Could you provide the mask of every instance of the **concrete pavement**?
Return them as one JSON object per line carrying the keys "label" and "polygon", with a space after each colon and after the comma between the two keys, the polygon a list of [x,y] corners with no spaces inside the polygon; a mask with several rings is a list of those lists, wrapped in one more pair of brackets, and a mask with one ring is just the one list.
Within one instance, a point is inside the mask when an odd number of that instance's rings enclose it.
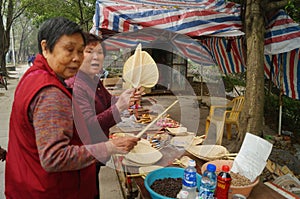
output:
{"label": "concrete pavement", "polygon": [[[14,95],[14,92],[20,78],[28,68],[28,66],[26,65],[20,65],[16,67],[16,71],[12,72],[8,75],[13,78],[8,78],[8,90],[3,89],[5,88],[0,88],[0,146],[5,149],[7,149],[8,139],[9,121],[12,104]],[[0,199],[5,198],[4,195],[4,176],[5,162],[0,162]]]}

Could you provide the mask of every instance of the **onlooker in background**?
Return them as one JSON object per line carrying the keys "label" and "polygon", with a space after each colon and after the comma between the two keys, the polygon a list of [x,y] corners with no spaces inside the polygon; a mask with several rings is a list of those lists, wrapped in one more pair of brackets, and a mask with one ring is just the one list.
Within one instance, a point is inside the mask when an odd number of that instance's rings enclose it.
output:
{"label": "onlooker in background", "polygon": [[28,66],[32,66],[35,59],[35,54],[34,54],[30,56],[28,56]]}
{"label": "onlooker in background", "polygon": [[28,63],[29,68],[30,67],[32,62],[31,61],[31,55],[28,55],[27,61]]}
{"label": "onlooker in background", "polygon": [[[73,87],[73,96],[79,105],[80,107],[88,127],[93,143],[107,140],[109,135],[109,129],[117,123],[121,121],[120,113],[136,102],[134,101],[140,100],[141,95],[143,92],[143,88],[136,92],[134,98],[131,98],[132,88],[125,91],[118,97],[112,96],[104,86],[98,75],[98,74],[103,72],[103,65],[105,54],[105,48],[101,38],[90,33],[85,33],[87,40],[87,44],[84,50],[84,60],[75,78],[71,78],[65,81],[71,87]],[[98,174],[101,165],[100,162],[97,166],[96,175],[97,187],[99,187]]]}
{"label": "onlooker in background", "polygon": [[[138,139],[133,137],[125,137],[94,144],[85,144],[91,143],[87,128],[82,116],[74,117],[72,112],[81,113],[78,105],[74,102],[72,111],[72,96],[70,90],[66,87],[64,80],[76,74],[83,60],[83,53],[85,46],[85,40],[82,30],[77,24],[62,17],[47,20],[40,28],[38,35],[39,52],[33,66],[26,71],[16,88],[10,120],[8,149],[6,158],[5,181],[5,194],[7,199],[14,198],[30,199],[34,198],[53,199],[93,199],[97,194],[95,178],[95,165],[97,161],[106,162],[113,153],[128,153],[137,143]],[[74,124],[76,118],[76,126]]]}
{"label": "onlooker in background", "polygon": [[6,153],[7,153],[5,149],[1,148],[1,145],[0,148],[0,161],[5,161],[6,157]]}

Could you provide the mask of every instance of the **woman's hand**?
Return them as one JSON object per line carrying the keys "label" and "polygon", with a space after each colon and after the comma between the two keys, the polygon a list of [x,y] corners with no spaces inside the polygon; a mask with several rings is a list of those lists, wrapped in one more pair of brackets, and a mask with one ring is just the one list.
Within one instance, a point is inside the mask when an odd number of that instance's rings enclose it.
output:
{"label": "woman's hand", "polygon": [[139,101],[141,101],[141,99],[142,95],[146,94],[144,93],[144,89],[145,91],[144,87],[140,87],[134,90],[136,91],[134,92],[132,97],[130,98],[129,107],[135,104]]}
{"label": "woman's hand", "polygon": [[129,136],[125,137],[118,137],[111,140],[107,142],[106,146],[108,146],[108,150],[113,154],[125,154],[132,150],[137,144],[137,142],[141,139],[134,137]]}
{"label": "woman's hand", "polygon": [[134,105],[136,102],[141,100],[142,93],[143,95],[144,93],[144,88],[140,87],[137,89],[135,89],[133,88],[125,90],[119,97],[117,102],[116,103],[117,109],[118,107],[119,112],[121,112],[125,110],[130,106]]}

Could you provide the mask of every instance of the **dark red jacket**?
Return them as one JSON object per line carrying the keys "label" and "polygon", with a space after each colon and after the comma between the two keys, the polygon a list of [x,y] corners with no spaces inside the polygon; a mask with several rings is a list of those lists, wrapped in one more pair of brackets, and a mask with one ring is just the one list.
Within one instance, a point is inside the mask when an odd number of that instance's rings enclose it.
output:
{"label": "dark red jacket", "polygon": [[121,121],[120,114],[115,104],[117,101],[117,97],[111,95],[103,85],[101,81],[97,77],[93,80],[87,75],[83,72],[79,70],[75,78],[69,80],[68,84],[71,84],[73,87],[73,99],[75,99],[79,106],[84,116],[89,131],[92,138],[92,143],[94,143],[106,141],[109,134],[109,129],[116,124]]}
{"label": "dark red jacket", "polygon": [[[77,199],[92,199],[97,191],[95,181],[95,164],[80,170],[59,172],[46,172],[41,166],[35,139],[35,134],[34,129],[29,121],[28,112],[30,103],[36,94],[43,88],[47,86],[55,86],[65,93],[69,98],[73,98],[71,94],[60,81],[42,56],[38,55],[34,65],[24,74],[17,87],[15,93],[15,98],[12,109],[10,121],[10,125],[8,151],[6,160],[5,181],[5,194],[7,198],[22,199]],[[75,129],[70,145],[83,145]],[[76,129],[79,131],[87,131],[85,125],[80,125],[82,129]]]}

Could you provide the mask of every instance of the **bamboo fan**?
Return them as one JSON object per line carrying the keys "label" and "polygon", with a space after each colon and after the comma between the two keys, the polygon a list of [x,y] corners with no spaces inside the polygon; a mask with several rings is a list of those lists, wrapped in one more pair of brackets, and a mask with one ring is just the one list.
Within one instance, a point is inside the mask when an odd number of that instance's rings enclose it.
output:
{"label": "bamboo fan", "polygon": [[142,51],[142,47],[139,43],[133,55],[129,57],[127,61],[125,62],[123,70],[123,80],[124,78],[126,84],[130,84],[131,87],[136,88],[140,87],[140,86],[148,88],[150,88],[156,85],[158,81],[159,73],[157,66],[155,62],[152,58],[146,51]]}

